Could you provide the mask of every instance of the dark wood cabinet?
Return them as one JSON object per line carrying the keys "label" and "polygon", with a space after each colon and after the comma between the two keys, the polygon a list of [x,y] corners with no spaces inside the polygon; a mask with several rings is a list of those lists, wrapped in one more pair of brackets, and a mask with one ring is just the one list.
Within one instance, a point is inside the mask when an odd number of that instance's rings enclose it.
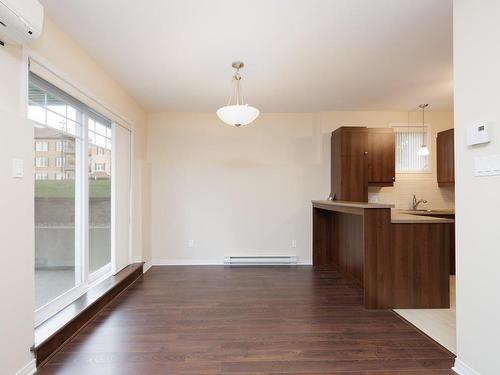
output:
{"label": "dark wood cabinet", "polygon": [[393,129],[384,129],[360,127],[342,127],[332,132],[331,145],[331,192],[335,200],[368,202],[368,185],[375,186],[391,186],[395,179],[395,142]]}
{"label": "dark wood cabinet", "polygon": [[365,202],[368,200],[367,178],[367,128],[361,127],[342,127],[332,132],[331,145],[331,193],[335,200],[339,200]]}
{"label": "dark wood cabinet", "polygon": [[370,128],[368,131],[368,173],[367,180],[369,185],[374,186],[392,186],[395,180],[395,138],[393,128]]}
{"label": "dark wood cabinet", "polygon": [[450,129],[445,131],[437,133],[437,178],[438,184],[450,184],[454,183],[454,129]]}

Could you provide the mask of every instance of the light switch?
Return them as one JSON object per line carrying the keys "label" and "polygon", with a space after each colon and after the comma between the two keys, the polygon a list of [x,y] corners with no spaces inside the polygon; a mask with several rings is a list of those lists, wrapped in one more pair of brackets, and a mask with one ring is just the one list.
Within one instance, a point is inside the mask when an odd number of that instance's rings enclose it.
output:
{"label": "light switch", "polygon": [[12,158],[12,178],[23,178],[24,176],[24,170],[23,163],[23,159],[14,158],[13,160]]}
{"label": "light switch", "polygon": [[478,177],[483,176],[487,176],[500,175],[500,155],[492,155],[488,156],[481,156],[475,157],[474,162],[474,174]]}

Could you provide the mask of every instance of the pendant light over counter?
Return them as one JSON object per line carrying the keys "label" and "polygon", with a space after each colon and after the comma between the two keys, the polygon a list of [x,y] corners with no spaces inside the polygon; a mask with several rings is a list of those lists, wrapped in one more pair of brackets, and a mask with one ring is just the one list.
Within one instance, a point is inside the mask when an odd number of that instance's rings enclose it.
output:
{"label": "pendant light over counter", "polygon": [[418,107],[422,109],[422,143],[418,151],[418,155],[421,156],[427,156],[431,153],[430,152],[426,144],[425,120],[425,109],[430,105],[428,104],[422,104]]}
{"label": "pendant light over counter", "polygon": [[236,69],[236,71],[232,78],[234,85],[235,104],[231,104],[233,94],[230,97],[227,105],[218,109],[216,113],[220,120],[229,125],[238,127],[250,124],[258,117],[260,113],[258,109],[247,104],[244,104],[243,97],[241,93],[241,77],[239,70],[244,67],[244,62],[237,61],[232,63],[232,67]]}

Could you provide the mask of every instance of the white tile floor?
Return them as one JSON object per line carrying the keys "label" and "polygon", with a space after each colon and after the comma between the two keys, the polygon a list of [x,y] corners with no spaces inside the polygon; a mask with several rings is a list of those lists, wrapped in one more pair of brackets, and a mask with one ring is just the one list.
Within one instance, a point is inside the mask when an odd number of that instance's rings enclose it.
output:
{"label": "white tile floor", "polygon": [[455,276],[450,276],[450,309],[399,309],[393,310],[407,320],[436,341],[453,353],[456,354],[456,315],[455,282]]}

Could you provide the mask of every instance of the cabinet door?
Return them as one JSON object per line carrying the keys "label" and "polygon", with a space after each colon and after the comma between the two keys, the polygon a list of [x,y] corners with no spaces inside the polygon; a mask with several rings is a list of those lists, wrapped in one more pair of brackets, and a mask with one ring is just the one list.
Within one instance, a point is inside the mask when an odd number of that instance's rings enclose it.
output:
{"label": "cabinet door", "polygon": [[342,200],[362,202],[368,202],[367,172],[367,155],[368,129],[364,127],[342,127],[341,140],[342,168]]}
{"label": "cabinet door", "polygon": [[366,180],[366,165],[367,163],[365,154],[358,156],[342,156],[341,158],[342,180],[341,195],[338,199],[347,201],[366,202],[368,201],[368,192]]}
{"label": "cabinet door", "polygon": [[383,186],[392,185],[395,179],[395,138],[393,129],[389,128],[385,129],[380,129],[368,129],[367,149],[368,153],[367,155],[368,163],[367,179],[369,184],[374,186],[381,185]]}
{"label": "cabinet door", "polygon": [[363,127],[343,127],[338,130],[341,130],[341,142],[340,147],[342,156],[362,156],[366,154],[367,150],[368,133],[367,128]]}
{"label": "cabinet door", "polygon": [[437,138],[437,179],[438,183],[446,183],[446,184],[454,182],[454,129],[450,129],[445,131],[438,133]]}
{"label": "cabinet door", "polygon": [[336,200],[356,201],[367,202],[366,164],[367,129],[363,127],[342,127],[332,132],[331,147],[331,193],[335,195]]}

